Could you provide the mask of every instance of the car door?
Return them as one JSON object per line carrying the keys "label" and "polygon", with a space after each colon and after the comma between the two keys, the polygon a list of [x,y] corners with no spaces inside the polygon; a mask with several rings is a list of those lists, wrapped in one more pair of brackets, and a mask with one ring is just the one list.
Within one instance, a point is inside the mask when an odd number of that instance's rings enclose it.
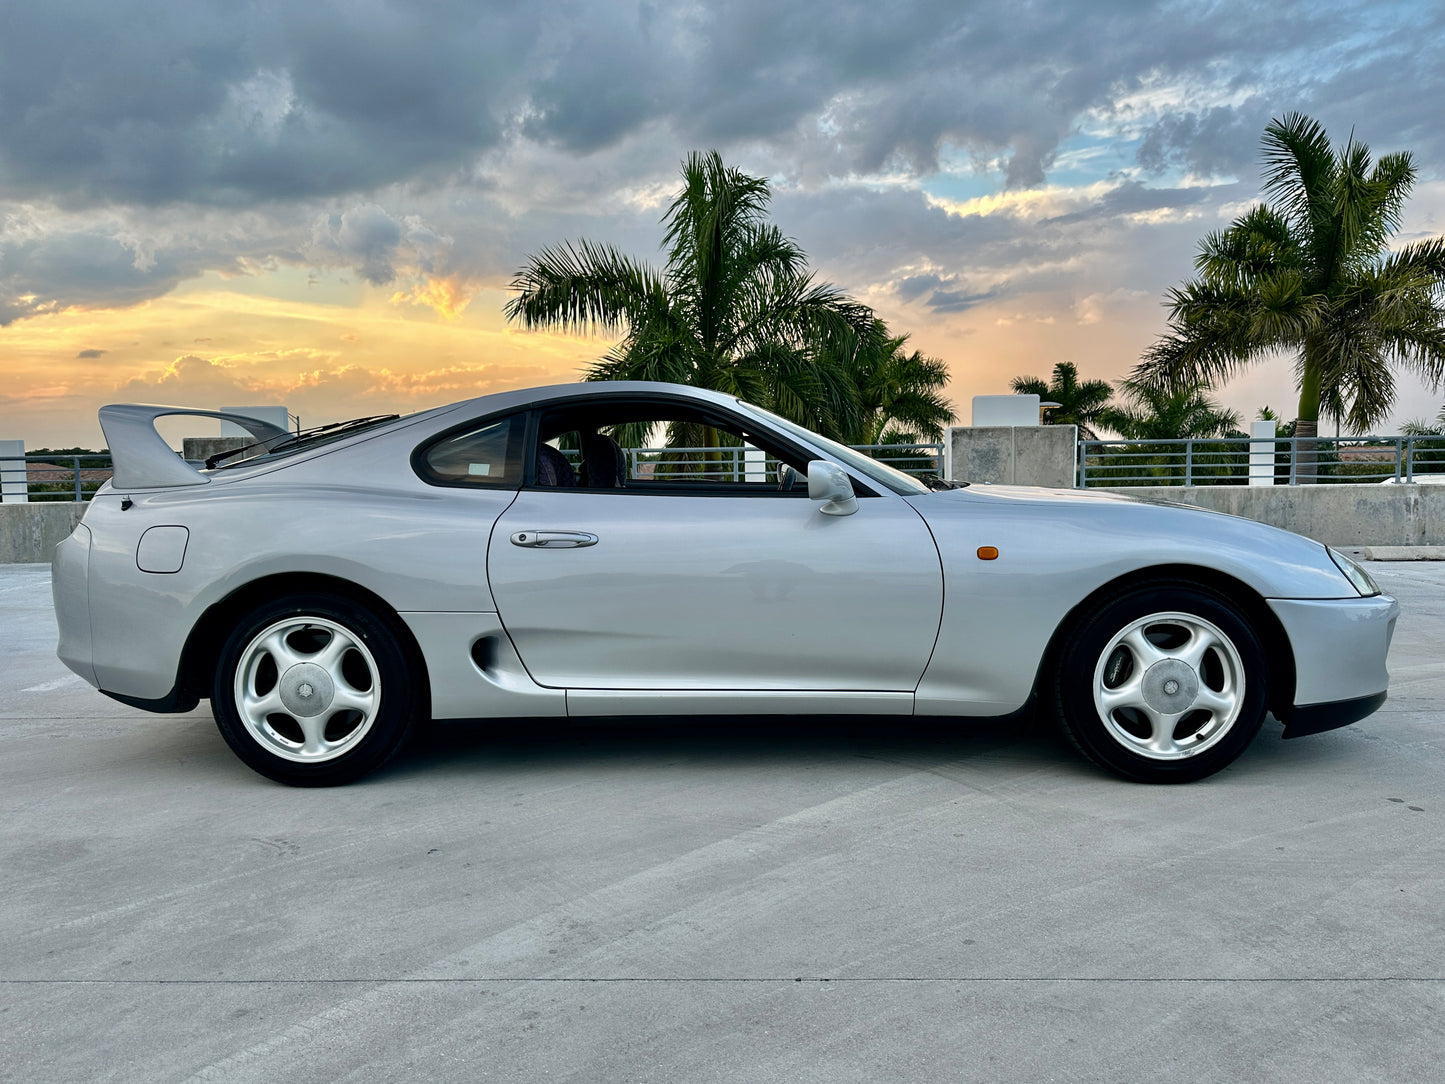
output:
{"label": "car door", "polygon": [[780,494],[769,484],[751,494],[734,491],[712,494],[525,487],[493,528],[488,551],[489,580],[501,619],[532,678],[542,685],[578,689],[913,691],[935,643],[942,605],[942,567],[932,537],[919,514],[896,494],[861,497],[854,515],[826,515],[804,493]]}

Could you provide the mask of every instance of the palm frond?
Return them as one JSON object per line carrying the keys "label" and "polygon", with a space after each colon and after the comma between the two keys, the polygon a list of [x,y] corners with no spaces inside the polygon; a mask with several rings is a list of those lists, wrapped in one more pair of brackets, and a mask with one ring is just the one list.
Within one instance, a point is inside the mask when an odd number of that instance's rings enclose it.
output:
{"label": "palm frond", "polygon": [[1262,139],[1265,170],[1265,192],[1275,198],[1275,203],[1294,223],[1297,229],[1303,227],[1312,232],[1327,225],[1333,213],[1330,197],[1337,166],[1325,129],[1318,121],[1298,112],[1293,112],[1269,123]]}
{"label": "palm frond", "polygon": [[551,327],[576,331],[615,330],[667,307],[667,294],[660,276],[652,269],[625,256],[612,247],[583,240],[574,244],[566,243],[539,251],[514,277],[510,285],[516,293],[503,310],[508,320],[520,320],[526,328]]}

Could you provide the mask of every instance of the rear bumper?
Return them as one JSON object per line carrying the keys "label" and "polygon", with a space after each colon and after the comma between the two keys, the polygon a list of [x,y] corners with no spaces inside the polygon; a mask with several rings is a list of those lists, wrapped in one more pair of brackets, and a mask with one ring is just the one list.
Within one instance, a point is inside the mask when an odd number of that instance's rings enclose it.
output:
{"label": "rear bumper", "polygon": [[163,697],[151,699],[136,697],[100,689],[103,694],[119,702],[129,706],[156,713],[182,713],[192,711],[198,704],[200,699],[195,693],[185,692],[177,688]]}
{"label": "rear bumper", "polygon": [[57,655],[66,666],[93,686],[98,686],[94,665],[89,603],[88,569],[92,539],[90,528],[81,523],[55,547],[52,559],[52,592],[58,630]]}
{"label": "rear bumper", "polygon": [[1327,600],[1267,600],[1286,631],[1295,666],[1295,689],[1292,706],[1285,714],[1285,738],[1297,737],[1348,725],[1374,712],[1385,702],[1388,680],[1386,661],[1400,607],[1395,599],[1384,595],[1370,598]]}

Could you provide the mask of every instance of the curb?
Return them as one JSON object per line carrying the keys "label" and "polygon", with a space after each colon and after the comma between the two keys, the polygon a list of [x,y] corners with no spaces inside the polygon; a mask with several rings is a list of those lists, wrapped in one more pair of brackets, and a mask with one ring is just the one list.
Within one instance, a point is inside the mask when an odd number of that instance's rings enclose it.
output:
{"label": "curb", "polygon": [[1335,547],[1358,560],[1371,561],[1445,561],[1445,546],[1366,546],[1364,547]]}

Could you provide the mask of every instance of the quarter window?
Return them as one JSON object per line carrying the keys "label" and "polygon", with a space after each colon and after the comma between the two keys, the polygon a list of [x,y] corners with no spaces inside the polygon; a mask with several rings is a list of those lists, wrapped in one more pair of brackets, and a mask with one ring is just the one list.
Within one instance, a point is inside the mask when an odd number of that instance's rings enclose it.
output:
{"label": "quarter window", "polygon": [[444,484],[507,487],[519,487],[523,477],[523,447],[526,426],[525,415],[513,415],[499,419],[493,419],[444,437],[426,449],[419,462],[422,473],[430,480]]}

